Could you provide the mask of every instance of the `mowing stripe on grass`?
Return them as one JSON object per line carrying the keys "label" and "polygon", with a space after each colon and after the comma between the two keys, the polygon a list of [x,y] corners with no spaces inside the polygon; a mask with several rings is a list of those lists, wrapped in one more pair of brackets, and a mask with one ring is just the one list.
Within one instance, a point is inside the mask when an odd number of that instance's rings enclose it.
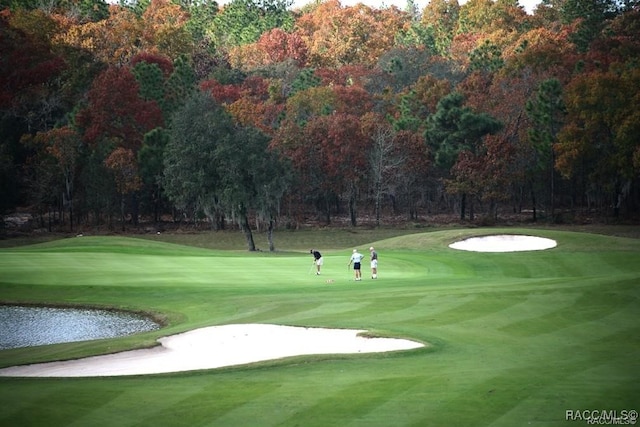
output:
{"label": "mowing stripe on grass", "polygon": [[[311,258],[300,250],[275,254],[212,250],[122,238],[69,239],[35,247],[0,250],[1,298],[22,301],[110,305],[167,313],[171,325],[162,331],[119,339],[0,352],[0,366],[107,352],[150,342],[157,336],[214,324],[253,322],[356,328],[428,342],[431,346],[423,350],[380,355],[310,356],[211,371],[132,378],[46,380],[0,378],[0,399],[8,410],[0,412],[0,425],[185,426],[294,426],[385,426],[564,425],[566,409],[633,409],[640,400],[640,370],[638,306],[640,299],[640,241],[552,230],[478,229],[431,232],[378,240],[370,233],[364,242],[373,242],[380,255],[380,279],[359,281],[354,283],[345,268],[353,243],[341,248],[322,240],[322,233],[304,238],[327,248],[321,277],[307,274]],[[452,250],[446,246],[462,236],[506,232],[538,235],[558,240],[558,247],[550,251],[509,254],[477,254]]]}

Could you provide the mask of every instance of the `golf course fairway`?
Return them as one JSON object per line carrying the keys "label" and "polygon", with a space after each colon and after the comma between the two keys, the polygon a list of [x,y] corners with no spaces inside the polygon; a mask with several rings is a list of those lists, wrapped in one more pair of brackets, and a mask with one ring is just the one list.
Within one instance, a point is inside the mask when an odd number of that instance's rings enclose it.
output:
{"label": "golf course fairway", "polygon": [[[116,308],[148,313],[167,325],[159,330],[125,337],[0,351],[0,368],[100,355],[155,346],[159,338],[216,325],[259,324],[366,330],[370,336],[408,339],[427,344],[422,348],[386,353],[305,355],[220,368],[152,375],[64,378],[0,377],[0,426],[519,426],[607,425],[636,423],[640,403],[640,240],[559,230],[477,228],[389,235],[379,232],[327,231],[275,233],[278,253],[248,252],[225,241],[216,246],[217,233],[210,233],[211,245],[203,248],[200,240],[160,235],[143,238],[83,236],[0,250],[0,303]],[[547,250],[489,253],[453,249],[448,246],[465,238],[502,233],[537,236],[554,240],[558,245]],[[363,280],[356,282],[347,266],[354,247],[366,255],[370,245],[379,253],[379,279],[370,279],[367,257],[363,265]],[[320,248],[325,262],[320,276],[311,273],[309,247]]]}

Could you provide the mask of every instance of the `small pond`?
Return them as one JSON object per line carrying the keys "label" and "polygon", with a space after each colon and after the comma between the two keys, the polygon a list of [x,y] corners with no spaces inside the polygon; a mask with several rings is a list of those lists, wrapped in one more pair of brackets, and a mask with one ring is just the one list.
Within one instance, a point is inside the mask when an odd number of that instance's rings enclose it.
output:
{"label": "small pond", "polygon": [[0,306],[0,350],[6,349],[109,338],[125,336],[159,329],[161,325],[146,317],[132,313],[105,310],[89,309],[13,306]]}

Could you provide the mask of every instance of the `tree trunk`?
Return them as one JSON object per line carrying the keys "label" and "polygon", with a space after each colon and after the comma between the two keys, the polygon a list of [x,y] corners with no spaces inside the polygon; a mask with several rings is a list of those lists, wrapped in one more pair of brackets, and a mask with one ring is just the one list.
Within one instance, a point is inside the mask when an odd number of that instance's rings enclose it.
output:
{"label": "tree trunk", "polygon": [[[381,178],[376,178],[374,190],[374,198],[375,210],[376,226],[380,226],[381,209],[382,199],[382,185]],[[392,197],[394,196],[389,196]]]}
{"label": "tree trunk", "polygon": [[530,185],[531,196],[532,206],[532,218],[533,222],[537,222],[537,214],[536,199],[533,182],[531,180]]}
{"label": "tree trunk", "polygon": [[331,221],[330,210],[329,196],[325,193],[324,201],[325,207],[325,217],[326,225],[330,225]]}
{"label": "tree trunk", "polygon": [[73,200],[70,199],[69,204],[69,213],[70,227],[70,231],[72,231],[73,233],[74,227],[74,217],[73,204]]}
{"label": "tree trunk", "polygon": [[131,203],[131,221],[134,226],[138,226],[139,224],[139,201],[138,197],[137,192],[132,192],[130,197]]}
{"label": "tree trunk", "polygon": [[617,180],[616,183],[614,187],[615,195],[614,193],[613,209],[613,213],[615,219],[619,218],[620,214],[620,209],[622,204],[623,196],[620,183]]}
{"label": "tree trunk", "polygon": [[270,219],[268,224],[267,235],[270,253],[275,251],[275,247],[273,239],[274,223],[273,219]]}
{"label": "tree trunk", "polygon": [[120,206],[121,220],[121,224],[122,230],[124,233],[125,229],[125,202],[124,195],[121,195]]}
{"label": "tree trunk", "polygon": [[551,161],[550,186],[550,212],[551,218],[555,218],[555,156],[552,148]]}
{"label": "tree trunk", "polygon": [[249,224],[248,217],[246,214],[242,214],[241,227],[246,239],[249,251],[255,251],[256,249],[251,229]]}
{"label": "tree trunk", "polygon": [[380,185],[376,185],[375,196],[375,208],[376,226],[380,226],[380,220],[381,200],[381,192],[379,186]]}
{"label": "tree trunk", "polygon": [[357,188],[353,183],[350,187],[349,204],[349,209],[351,226],[356,228],[357,224],[357,211],[356,207],[357,203]]}
{"label": "tree trunk", "polygon": [[461,216],[460,214],[460,219],[463,220],[465,219],[466,209],[466,193],[463,193],[461,196],[461,203],[460,210]]}
{"label": "tree trunk", "polygon": [[353,195],[350,197],[349,204],[349,209],[351,226],[356,227],[357,223],[356,209],[355,206],[356,205],[355,201],[355,197]]}

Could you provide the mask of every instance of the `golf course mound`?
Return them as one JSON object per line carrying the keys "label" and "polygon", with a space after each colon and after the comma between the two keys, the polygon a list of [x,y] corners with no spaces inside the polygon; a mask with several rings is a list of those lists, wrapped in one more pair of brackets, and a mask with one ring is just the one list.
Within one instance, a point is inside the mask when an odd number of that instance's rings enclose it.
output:
{"label": "golf course mound", "polygon": [[262,324],[236,324],[202,328],[159,339],[161,345],[151,348],[60,362],[51,362],[0,369],[0,376],[15,377],[82,377],[138,375],[203,370],[303,355],[369,353],[409,350],[424,347],[422,343],[404,339],[369,337],[362,336],[363,330],[312,328]]}
{"label": "golf course mound", "polygon": [[460,250],[478,252],[507,252],[534,251],[550,249],[557,246],[557,242],[551,239],[534,236],[524,235],[487,235],[483,236],[473,237],[458,241],[449,245],[450,248]]}

